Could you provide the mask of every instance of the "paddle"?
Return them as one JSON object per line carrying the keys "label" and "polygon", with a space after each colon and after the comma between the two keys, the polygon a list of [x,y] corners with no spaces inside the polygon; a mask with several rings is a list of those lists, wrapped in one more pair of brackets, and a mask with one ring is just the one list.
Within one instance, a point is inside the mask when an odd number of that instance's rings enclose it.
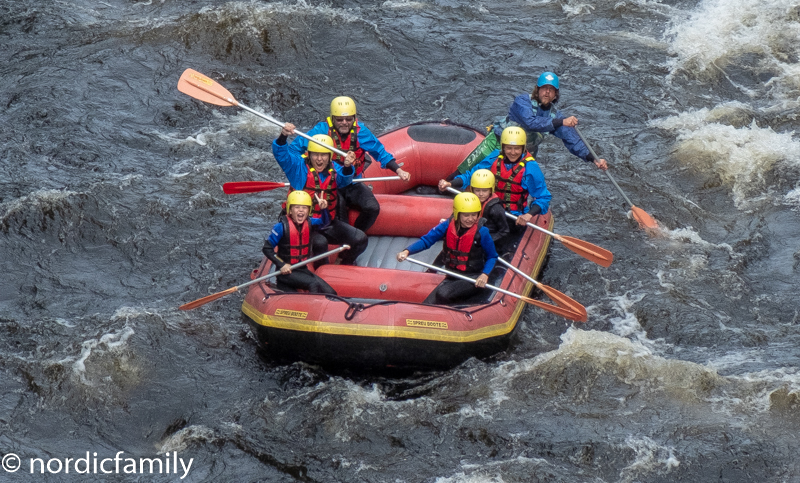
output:
{"label": "paddle", "polygon": [[[506,290],[486,283],[485,288],[499,292],[518,299],[524,302],[541,308],[547,311],[574,321],[583,322],[587,320],[585,311],[581,313],[535,300],[525,296],[511,292]],[[410,262],[433,270],[438,271],[459,279],[475,283],[476,280],[454,272],[419,261],[408,256],[405,260]]]}
{"label": "paddle", "polygon": [[[535,224],[528,222],[526,225],[549,235],[566,246],[569,249],[587,259],[601,266],[606,267],[610,266],[613,260],[613,253],[601,247],[579,239],[567,236],[558,235]],[[517,216],[507,212],[504,214],[513,220],[517,220]],[[461,192],[449,186],[447,190],[456,194]]]}
{"label": "paddle", "polygon": [[[605,173],[616,188],[625,200],[631,207],[631,210],[634,218],[642,228],[649,229],[659,229],[658,224],[652,216],[642,209],[635,206],[622,190],[610,173],[609,170],[604,170]],[[591,146],[584,137],[578,127],[576,125],[574,128],[583,142],[587,147],[592,155],[596,159],[600,159]]]}
{"label": "paddle", "polygon": [[[266,191],[289,186],[289,183],[285,183],[264,181],[246,181],[244,182],[229,182],[223,184],[223,191],[227,194],[239,194]],[[351,182],[358,183],[380,181],[400,180],[400,176],[390,176],[386,177],[362,178],[355,179]]]}
{"label": "paddle", "polygon": [[[193,309],[230,294],[250,285],[254,284],[275,276],[280,275],[280,271],[277,270],[269,274],[255,279],[251,281],[199,299],[193,301],[180,306],[179,309],[184,311]],[[350,245],[343,245],[340,247],[290,266],[293,269],[301,267],[318,260],[350,248]]]}
{"label": "paddle", "polygon": [[[186,69],[180,78],[177,86],[178,90],[196,99],[209,103],[222,106],[237,106],[282,128],[284,127],[284,123],[268,115],[255,110],[248,107],[234,99],[231,93],[223,87],[208,77],[192,69]],[[326,145],[302,132],[295,129],[294,133],[330,150],[344,157],[348,154],[339,149]]]}
{"label": "paddle", "polygon": [[566,308],[576,313],[582,314],[585,321],[587,316],[585,307],[581,304],[573,299],[567,296],[561,292],[539,282],[521,270],[499,256],[498,260],[513,271],[532,283],[559,306]]}

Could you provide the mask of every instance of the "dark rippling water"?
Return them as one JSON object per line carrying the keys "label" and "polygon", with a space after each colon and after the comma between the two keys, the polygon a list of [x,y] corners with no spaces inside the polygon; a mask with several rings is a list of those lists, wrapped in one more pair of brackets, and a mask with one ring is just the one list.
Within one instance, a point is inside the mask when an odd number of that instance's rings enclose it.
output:
{"label": "dark rippling water", "polygon": [[[0,454],[4,455],[1,481],[179,481],[183,473],[110,475],[56,472],[66,458],[114,458],[194,458],[184,481],[513,483],[517,482],[800,481],[800,405],[799,252],[800,166],[800,9],[794,0],[538,0],[489,3],[442,1],[227,2],[206,0],[5,1],[0,8]],[[573,159],[557,142],[549,141],[538,156],[551,190],[557,231],[612,249],[617,260],[603,270],[556,243],[542,281],[586,304],[590,322],[574,328],[555,316],[528,308],[511,349],[488,361],[471,360],[450,371],[397,376],[349,374],[302,364],[279,365],[263,357],[240,317],[240,294],[190,312],[177,311],[179,304],[244,282],[259,260],[262,240],[278,211],[278,192],[226,197],[220,187],[226,181],[283,179],[268,148],[278,129],[238,109],[207,106],[176,91],[178,76],[189,66],[218,80],[244,103],[307,129],[323,118],[333,95],[353,95],[361,117],[376,133],[421,120],[448,118],[478,127],[504,112],[515,94],[529,90],[544,68],[561,74],[562,109],[576,115],[630,198],[664,225],[660,237],[649,237],[627,217],[624,202],[600,171]],[[47,474],[29,474],[32,457],[49,464]],[[21,469],[11,474],[12,454],[20,457]]]}

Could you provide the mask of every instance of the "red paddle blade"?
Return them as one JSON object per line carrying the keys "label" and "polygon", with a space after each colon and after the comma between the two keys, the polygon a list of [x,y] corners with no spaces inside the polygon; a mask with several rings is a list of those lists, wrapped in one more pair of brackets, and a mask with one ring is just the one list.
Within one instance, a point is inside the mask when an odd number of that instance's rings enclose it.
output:
{"label": "red paddle blade", "polygon": [[223,184],[223,191],[227,194],[238,194],[258,192],[271,190],[288,186],[288,184],[286,183],[259,181],[249,181],[245,182],[229,182]]}
{"label": "red paddle blade", "polygon": [[549,304],[527,297],[519,296],[520,300],[532,305],[533,305],[555,314],[577,322],[587,322],[587,314],[585,309],[581,312],[577,312],[569,309]]}
{"label": "red paddle blade", "polygon": [[632,215],[642,228],[650,230],[654,230],[659,228],[657,222],[652,216],[642,209],[635,206],[631,206]]}
{"label": "red paddle blade", "polygon": [[585,307],[575,300],[567,296],[561,292],[548,286],[543,284],[539,284],[538,288],[560,307],[565,308],[579,314],[587,315]]}
{"label": "red paddle blade", "polygon": [[606,267],[610,266],[613,260],[613,253],[606,249],[577,238],[561,235],[559,239],[567,248],[589,260],[601,266]]}
{"label": "red paddle blade", "polygon": [[185,304],[180,306],[179,309],[184,311],[193,309],[217,299],[221,298],[231,293],[236,292],[238,287],[233,287],[224,291],[213,294],[196,300]]}
{"label": "red paddle blade", "polygon": [[233,97],[229,91],[208,77],[192,69],[186,69],[180,78],[177,86],[178,90],[196,99],[209,103],[222,106],[237,106],[238,102]]}

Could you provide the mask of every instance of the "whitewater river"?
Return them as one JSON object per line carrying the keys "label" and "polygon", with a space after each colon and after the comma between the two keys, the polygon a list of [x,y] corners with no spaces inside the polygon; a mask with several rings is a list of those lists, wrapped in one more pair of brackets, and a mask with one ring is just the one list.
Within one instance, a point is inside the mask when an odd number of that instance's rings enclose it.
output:
{"label": "whitewater river", "polygon": [[[502,2],[413,1],[235,2],[204,0],[5,0],[0,6],[0,424],[1,481],[382,482],[800,482],[800,242],[800,7],[795,0],[538,0]],[[528,307],[509,350],[489,360],[471,360],[449,371],[408,374],[355,374],[297,363],[280,365],[261,352],[241,317],[241,293],[190,312],[177,310],[184,303],[244,282],[260,260],[262,240],[275,220],[283,191],[228,197],[220,188],[225,181],[284,180],[269,148],[279,129],[243,111],[200,103],[175,89],[179,76],[189,66],[216,79],[245,104],[306,129],[323,119],[334,95],[354,96],[362,119],[376,134],[417,121],[446,119],[479,127],[506,111],[515,94],[530,91],[539,72],[550,69],[561,75],[561,109],[580,118],[581,126],[630,198],[662,224],[659,236],[649,236],[627,217],[628,207],[601,171],[576,159],[551,138],[537,156],[552,192],[555,230],[613,250],[616,262],[605,270],[555,243],[542,281],[586,305],[590,321],[580,326]]]}

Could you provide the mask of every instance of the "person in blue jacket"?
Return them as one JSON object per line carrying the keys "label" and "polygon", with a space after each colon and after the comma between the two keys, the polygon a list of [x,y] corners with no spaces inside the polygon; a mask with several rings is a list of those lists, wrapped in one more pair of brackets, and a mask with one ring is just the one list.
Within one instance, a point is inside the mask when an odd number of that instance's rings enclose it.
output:
{"label": "person in blue jacket", "polygon": [[[325,134],[333,139],[335,147],[342,151],[355,153],[356,159],[354,164],[355,172],[354,179],[361,178],[373,158],[380,164],[381,168],[392,170],[404,181],[409,181],[411,175],[399,167],[392,154],[386,151],[383,145],[363,123],[358,120],[355,102],[352,98],[343,96],[332,99],[329,118],[315,125],[308,133],[308,135]],[[340,188],[341,202],[338,212],[341,219],[348,223],[348,207],[356,207],[360,212],[352,226],[366,232],[375,222],[380,212],[380,206],[371,190],[362,183],[354,183]],[[308,148],[308,141],[302,137],[297,137],[291,144],[291,149],[299,155]],[[342,163],[341,157],[334,153],[333,161],[338,164]],[[368,153],[372,158],[367,158]]]}
{"label": "person in blue jacket", "polygon": [[[292,190],[303,190],[308,193],[326,201],[331,220],[330,225],[319,229],[312,242],[315,254],[327,251],[327,244],[341,245],[345,244],[350,245],[350,249],[343,252],[340,260],[343,265],[354,265],[356,258],[367,248],[367,237],[365,233],[336,218],[338,199],[338,190],[350,184],[353,178],[355,157],[354,153],[348,153],[342,164],[330,162],[332,151],[323,146],[333,147],[333,141],[328,135],[318,134],[312,137],[320,142],[310,142],[304,155],[300,155],[288,148],[287,137],[296,129],[292,123],[285,123],[278,138],[273,141],[272,146],[273,155],[286,176]],[[320,217],[322,213],[319,204],[315,201],[311,217]],[[328,261],[325,259],[315,262],[316,268]]]}
{"label": "person in blue jacket", "polygon": [[301,190],[289,192],[286,202],[286,215],[281,215],[265,241],[262,252],[273,264],[280,273],[276,278],[277,289],[285,291],[307,290],[311,293],[336,294],[335,290],[319,276],[309,270],[307,265],[293,269],[291,266],[320,253],[313,253],[311,240],[316,229],[323,228],[329,224],[330,220],[326,201],[315,194],[316,200],[321,209],[321,216],[317,218],[310,217],[313,202],[309,194]]}
{"label": "person in blue jacket", "polygon": [[459,174],[468,171],[488,153],[497,148],[502,131],[508,126],[520,126],[526,131],[529,151],[535,157],[539,146],[544,140],[546,134],[550,134],[562,140],[565,147],[575,156],[587,162],[593,162],[599,169],[606,170],[608,167],[605,159],[595,159],[574,128],[579,122],[575,116],[564,117],[555,106],[559,99],[559,80],[557,75],[551,72],[544,72],[539,76],[536,86],[531,94],[521,94],[516,97],[509,109],[508,116],[497,118],[489,128],[490,132],[479,146],[459,165],[458,172],[449,176],[448,181]]}
{"label": "person in blue jacket", "polygon": [[494,267],[498,256],[489,230],[483,224],[484,219],[480,218],[481,202],[474,193],[463,192],[457,195],[453,202],[453,216],[437,225],[419,240],[397,254],[396,259],[400,262],[404,261],[410,254],[414,254],[429,248],[438,241],[444,239],[442,252],[436,259],[441,260],[445,268],[476,280],[475,283],[448,276],[426,298],[423,303],[443,305],[462,302],[484,290],[490,273]]}
{"label": "person in blue jacket", "polygon": [[[552,196],[547,188],[544,176],[538,164],[530,153],[525,152],[526,134],[522,128],[513,126],[505,129],[501,136],[501,150],[495,150],[465,174],[458,176],[450,182],[443,180],[439,180],[439,189],[443,191],[448,187],[460,188],[469,185],[472,175],[480,169],[488,169],[496,178],[495,192],[504,204],[505,210],[518,217],[516,235],[536,215],[547,214]],[[528,203],[529,194],[533,199],[532,203]]]}

